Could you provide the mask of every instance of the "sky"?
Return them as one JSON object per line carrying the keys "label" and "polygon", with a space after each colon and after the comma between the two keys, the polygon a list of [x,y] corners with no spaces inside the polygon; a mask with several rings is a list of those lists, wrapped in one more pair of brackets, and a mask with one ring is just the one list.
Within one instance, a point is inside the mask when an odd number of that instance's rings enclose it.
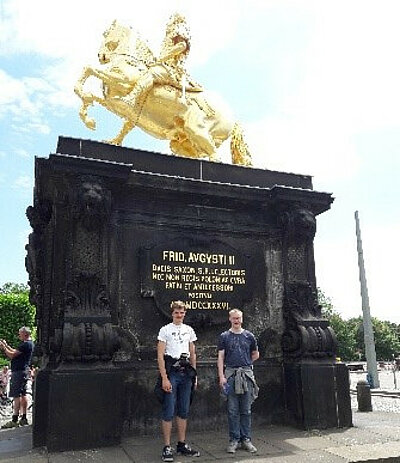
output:
{"label": "sky", "polygon": [[[72,89],[86,64],[95,65],[103,31],[116,19],[138,31],[157,55],[169,16],[176,11],[185,13],[193,36],[187,67],[191,75],[226,112],[242,124],[255,167],[311,175],[315,190],[334,194],[335,200],[330,210],[318,216],[315,250],[317,284],[344,318],[362,315],[357,259],[354,211],[359,211],[371,316],[400,324],[400,303],[396,292],[400,254],[400,216],[398,202],[400,194],[400,62],[398,55],[400,40],[400,1],[393,0],[201,0],[96,1],[0,0],[0,286],[8,281],[24,283],[28,280],[24,263],[27,238],[31,230],[24,211],[32,202],[35,156],[46,157],[55,151],[59,135],[102,141],[115,136],[121,122],[103,108],[93,107],[89,115],[97,120],[97,130],[92,132],[83,125],[78,116],[79,102]],[[124,146],[168,153],[168,145],[135,129],[125,139]],[[219,154],[226,162],[228,141]]]}

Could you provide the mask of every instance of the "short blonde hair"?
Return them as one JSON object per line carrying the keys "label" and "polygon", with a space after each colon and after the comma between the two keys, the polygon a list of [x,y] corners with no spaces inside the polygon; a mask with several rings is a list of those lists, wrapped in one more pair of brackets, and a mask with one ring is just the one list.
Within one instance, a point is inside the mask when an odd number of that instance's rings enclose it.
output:
{"label": "short blonde hair", "polygon": [[182,309],[186,311],[187,309],[187,308],[186,304],[182,301],[178,300],[179,301],[172,301],[170,306],[171,312],[171,313],[175,310],[182,310]]}
{"label": "short blonde hair", "polygon": [[240,314],[238,315],[243,316],[243,312],[241,310],[237,309],[233,309],[229,311],[229,316],[233,315],[234,314]]}

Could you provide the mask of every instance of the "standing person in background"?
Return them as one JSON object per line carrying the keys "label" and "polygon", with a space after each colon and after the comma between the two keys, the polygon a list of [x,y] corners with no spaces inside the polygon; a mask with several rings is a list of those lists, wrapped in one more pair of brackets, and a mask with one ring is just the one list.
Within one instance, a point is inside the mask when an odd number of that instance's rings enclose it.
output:
{"label": "standing person in background", "polygon": [[218,367],[219,383],[221,388],[227,396],[228,422],[229,428],[229,444],[227,448],[227,453],[235,453],[239,446],[253,454],[258,451],[251,441],[251,405],[258,395],[258,389],[253,372],[253,362],[259,358],[258,346],[254,335],[249,331],[242,328],[243,314],[240,310],[234,309],[229,312],[229,320],[231,324],[231,328],[220,335],[218,345]]}
{"label": "standing person in background", "polygon": [[0,373],[0,398],[2,401],[6,401],[8,396],[7,391],[9,380],[9,368],[6,364],[2,369]]}
{"label": "standing person in background", "polygon": [[161,424],[164,441],[164,447],[162,451],[162,460],[166,462],[173,462],[174,458],[171,442],[172,421],[176,413],[176,420],[178,440],[176,450],[178,455],[197,457],[201,454],[192,448],[185,442],[192,387],[197,385],[196,366],[196,356],[194,343],[197,339],[195,332],[191,327],[183,323],[186,312],[186,305],[181,301],[172,301],[171,307],[172,322],[162,327],[158,335],[157,356],[163,394],[162,407],[162,420]]}
{"label": "standing person in background", "polygon": [[[34,347],[34,343],[31,339],[31,332],[29,328],[25,327],[21,327],[18,332],[18,336],[21,342],[16,349],[9,346],[5,340],[0,341],[0,348],[11,361],[11,376],[9,396],[13,398],[13,415],[11,421],[2,426],[2,428],[11,428],[19,426],[27,425],[28,421],[26,416],[28,405],[28,401],[26,396],[27,392],[27,384],[30,374],[30,366]],[[18,422],[19,414],[22,415]]]}

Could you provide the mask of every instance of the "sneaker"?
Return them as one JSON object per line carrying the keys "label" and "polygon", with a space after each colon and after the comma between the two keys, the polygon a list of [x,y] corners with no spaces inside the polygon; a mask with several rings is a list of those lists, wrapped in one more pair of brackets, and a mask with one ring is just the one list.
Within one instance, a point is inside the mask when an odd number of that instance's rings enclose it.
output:
{"label": "sneaker", "polygon": [[257,448],[253,445],[250,439],[247,439],[242,441],[242,449],[243,449],[251,453],[255,453],[257,452]]}
{"label": "sneaker", "polygon": [[172,462],[174,461],[173,452],[171,446],[167,446],[164,446],[162,453],[162,460],[165,462]]}
{"label": "sneaker", "polygon": [[9,429],[14,428],[19,426],[19,423],[16,421],[10,421],[1,426],[1,429]]}
{"label": "sneaker", "polygon": [[200,452],[191,448],[190,446],[185,443],[178,443],[177,446],[177,454],[185,456],[198,457],[200,456]]}
{"label": "sneaker", "polygon": [[230,441],[227,448],[227,453],[229,453],[234,454],[238,448],[239,446],[239,442],[237,441]]}
{"label": "sneaker", "polygon": [[19,426],[24,426],[29,424],[27,418],[23,418],[23,416],[19,421]]}

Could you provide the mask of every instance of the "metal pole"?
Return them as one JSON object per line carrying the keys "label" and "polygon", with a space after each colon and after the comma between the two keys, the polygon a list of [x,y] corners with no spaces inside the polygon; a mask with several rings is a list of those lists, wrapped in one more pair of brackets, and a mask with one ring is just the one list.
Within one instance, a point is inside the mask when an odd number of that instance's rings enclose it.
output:
{"label": "metal pole", "polygon": [[375,347],[373,330],[371,318],[367,285],[364,263],[361,234],[359,222],[358,211],[355,211],[356,230],[359,273],[361,292],[362,306],[363,316],[364,336],[365,349],[367,364],[367,369],[369,377],[371,381],[371,388],[379,388],[379,380],[377,368],[376,354]]}

